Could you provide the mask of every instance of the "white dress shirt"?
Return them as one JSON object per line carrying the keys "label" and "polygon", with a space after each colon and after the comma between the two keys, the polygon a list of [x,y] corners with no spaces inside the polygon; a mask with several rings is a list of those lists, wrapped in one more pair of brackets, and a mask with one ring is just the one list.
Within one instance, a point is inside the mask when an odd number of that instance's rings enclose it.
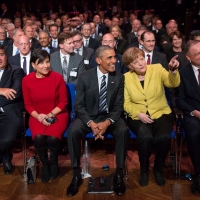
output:
{"label": "white dress shirt", "polygon": [[192,65],[193,70],[198,84],[199,84],[198,76],[199,74],[199,70],[198,72],[199,68],[195,67],[197,66]]}
{"label": "white dress shirt", "polygon": [[31,52],[25,56],[20,53],[20,60],[21,68],[23,69],[24,56],[25,58],[26,56],[26,71],[28,75],[30,73],[29,69],[30,71],[30,62]]}
{"label": "white dress shirt", "polygon": [[13,51],[12,55],[16,55],[16,53],[18,49],[13,43]]}
{"label": "white dress shirt", "polygon": [[70,55],[69,54],[63,55],[65,54],[62,54],[61,50],[60,52],[60,56],[62,68],[63,70],[63,63],[65,55],[66,56],[67,63],[67,67],[68,69]]}
{"label": "white dress shirt", "polygon": [[148,58],[147,54],[151,55],[150,56],[150,63],[152,63],[152,61],[153,51],[149,53],[145,52],[144,51],[145,55],[145,57],[146,63]]}

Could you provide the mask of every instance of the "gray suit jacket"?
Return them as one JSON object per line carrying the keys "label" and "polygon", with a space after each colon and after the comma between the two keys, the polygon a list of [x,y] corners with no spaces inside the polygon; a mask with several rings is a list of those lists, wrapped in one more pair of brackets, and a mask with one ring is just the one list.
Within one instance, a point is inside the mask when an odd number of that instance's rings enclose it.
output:
{"label": "gray suit jacket", "polygon": [[[68,72],[67,77],[68,75],[68,79],[67,83],[76,83],[77,81],[78,76],[84,71],[85,71],[85,65],[84,67],[83,57],[75,53],[71,53],[70,55],[68,67]],[[60,51],[59,51],[52,53],[50,56],[50,63],[52,71],[55,71],[62,75],[63,75],[62,65],[61,62],[60,55]],[[69,74],[73,71],[73,72],[77,72],[77,74],[76,76],[72,76]]]}

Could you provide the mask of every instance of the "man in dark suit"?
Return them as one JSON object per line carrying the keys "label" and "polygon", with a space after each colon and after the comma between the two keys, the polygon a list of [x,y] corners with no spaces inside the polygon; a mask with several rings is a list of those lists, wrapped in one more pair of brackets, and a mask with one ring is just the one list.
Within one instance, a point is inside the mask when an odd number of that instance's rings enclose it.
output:
{"label": "man in dark suit", "polygon": [[[115,67],[115,71],[119,72],[123,74],[129,71],[128,70],[128,69],[124,64],[122,60],[122,56],[120,54],[116,53],[116,60]],[[114,49],[114,48],[116,44],[116,40],[115,40],[113,35],[109,33],[108,33],[104,35],[103,34],[102,41],[102,45],[108,45],[112,48]],[[93,54],[90,59],[90,63],[89,65],[90,69],[93,68],[97,67],[98,64],[97,63],[95,57],[95,55]]]}
{"label": "man in dark suit", "polygon": [[55,48],[50,45],[51,39],[49,33],[46,31],[40,31],[39,34],[39,42],[41,46],[41,49],[45,50],[50,54],[55,53],[53,52],[59,51],[59,48]]}
{"label": "man in dark suit", "polygon": [[6,38],[6,30],[4,26],[0,26],[0,44],[4,46],[5,47],[14,42],[12,40],[11,38]]}
{"label": "man in dark suit", "polygon": [[74,46],[73,37],[72,33],[60,33],[58,39],[58,45],[59,43],[60,50],[52,54],[51,55],[50,63],[51,65],[51,69],[63,75],[65,82],[70,83],[76,83],[79,76],[85,69],[83,58],[83,57],[75,53],[74,52]]}
{"label": "man in dark suit", "polygon": [[95,50],[99,47],[99,42],[96,40],[90,37],[91,33],[91,27],[89,23],[86,23],[82,25],[81,32],[83,36],[83,40],[84,46],[91,48]]}
{"label": "man in dark suit", "polygon": [[90,22],[91,30],[91,35],[90,36],[95,39],[99,42],[101,41],[102,37],[100,35],[96,34],[96,27],[94,22]]}
{"label": "man in dark suit", "polygon": [[31,44],[28,37],[25,35],[21,36],[20,36],[18,40],[18,47],[20,51],[20,53],[16,55],[9,57],[8,62],[9,64],[18,66],[19,67],[23,69],[25,74],[26,75],[34,71],[34,70],[30,62],[31,52]]}
{"label": "man in dark suit", "polygon": [[123,179],[123,174],[124,162],[126,157],[129,134],[126,126],[122,117],[124,96],[124,79],[122,74],[115,71],[115,65],[116,61],[114,49],[106,45],[98,48],[95,53],[98,66],[82,74],[79,78],[76,88],[75,110],[77,117],[73,122],[68,132],[68,144],[71,163],[73,170],[73,178],[71,183],[67,189],[67,196],[74,196],[78,191],[79,186],[83,183],[80,167],[81,145],[81,137],[92,131],[94,133],[95,139],[104,139],[103,135],[106,131],[112,134],[116,141],[116,159],[117,167],[114,178],[115,192],[119,195],[124,195],[126,188]]}
{"label": "man in dark suit", "polygon": [[94,50],[88,47],[84,46],[83,45],[83,37],[80,31],[78,30],[77,30],[72,33],[73,35],[74,48],[74,52],[82,56],[84,60],[84,63],[86,70],[89,69],[89,61],[91,57],[94,53]]}
{"label": "man in dark suit", "polygon": [[35,49],[41,48],[41,46],[38,40],[34,38],[34,34],[32,26],[26,25],[26,27],[25,25],[23,29],[25,34],[29,39],[31,44],[31,51],[33,51]]}
{"label": "man in dark suit", "polygon": [[200,194],[200,159],[199,155],[200,137],[200,62],[199,58],[200,52],[199,54],[200,45],[199,41],[191,40],[186,44],[185,52],[187,57],[191,63],[181,69],[180,72],[181,82],[179,88],[179,92],[178,96],[176,100],[176,104],[179,109],[183,111],[184,115],[184,120],[183,125],[186,137],[187,145],[189,154],[194,167],[195,175],[196,175],[191,188],[193,194]]}
{"label": "man in dark suit", "polygon": [[141,45],[143,46],[143,50],[145,54],[145,59],[148,65],[149,64],[155,64],[159,63],[160,64],[167,70],[168,70],[168,64],[167,60],[166,55],[155,51],[155,37],[152,31],[146,31],[142,33],[141,38]]}
{"label": "man in dark suit", "polygon": [[95,14],[93,18],[93,22],[95,23],[96,27],[96,34],[99,34],[97,35],[102,36],[104,33],[105,35],[106,29],[105,25],[101,23],[101,19],[100,15],[96,14]]}
{"label": "man in dark suit", "polygon": [[18,38],[23,35],[24,35],[24,31],[20,29],[15,29],[13,36],[13,43],[9,44],[6,48],[5,50],[7,58],[9,58],[11,56],[15,55],[19,53],[18,44]]}
{"label": "man in dark suit", "polygon": [[4,18],[13,19],[14,16],[12,14],[8,9],[6,4],[4,3],[1,4],[1,9],[2,11],[0,16],[2,17],[0,18]]}
{"label": "man in dark suit", "polygon": [[59,48],[58,43],[58,37],[59,31],[58,33],[58,28],[57,24],[51,24],[49,27],[49,32],[51,36],[51,41],[50,45],[55,48]]}
{"label": "man in dark suit", "polygon": [[143,21],[144,25],[147,25],[145,26],[149,29],[148,30],[152,31],[153,30],[152,27],[152,17],[149,15],[144,15],[143,17]]}
{"label": "man in dark suit", "polygon": [[132,44],[133,43],[137,42],[137,32],[138,28],[142,25],[141,24],[140,20],[136,19],[132,21],[132,28],[131,32],[127,34],[126,38],[127,38],[128,45]]}
{"label": "man in dark suit", "polygon": [[16,138],[18,133],[22,133],[23,127],[23,118],[21,110],[22,100],[22,79],[24,75],[23,70],[16,66],[11,65],[7,63],[7,59],[4,48],[1,44],[0,47],[0,102],[0,136],[1,140],[0,149],[0,160],[3,164],[4,173],[8,175],[12,173],[15,167],[12,164],[12,153],[10,152],[12,145]]}

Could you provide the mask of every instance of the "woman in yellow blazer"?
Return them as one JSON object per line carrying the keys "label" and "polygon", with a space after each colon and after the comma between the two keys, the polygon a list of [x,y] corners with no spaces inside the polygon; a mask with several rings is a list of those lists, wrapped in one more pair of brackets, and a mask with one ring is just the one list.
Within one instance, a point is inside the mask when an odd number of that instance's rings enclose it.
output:
{"label": "woman in yellow blazer", "polygon": [[146,65],[144,53],[142,50],[133,47],[126,50],[122,57],[124,64],[131,70],[125,74],[124,103],[124,109],[128,114],[128,118],[127,120],[129,128],[137,135],[138,147],[138,152],[140,164],[140,177],[139,181],[141,186],[145,186],[148,184],[149,166],[149,158],[151,155],[152,148],[154,145],[155,152],[155,156],[153,172],[155,176],[156,182],[159,186],[165,186],[165,180],[163,174],[163,168],[165,160],[169,151],[170,135],[173,125],[171,110],[167,102],[164,88],[165,86],[170,88],[179,86],[180,82],[180,77],[177,68],[179,64],[175,57],[169,62],[169,72],[159,64]]}

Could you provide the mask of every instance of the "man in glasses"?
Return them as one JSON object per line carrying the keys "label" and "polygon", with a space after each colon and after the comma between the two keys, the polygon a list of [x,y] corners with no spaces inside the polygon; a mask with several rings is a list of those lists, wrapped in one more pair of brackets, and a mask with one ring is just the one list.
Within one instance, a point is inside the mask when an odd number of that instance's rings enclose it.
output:
{"label": "man in glasses", "polygon": [[18,48],[20,52],[20,53],[13,56],[9,57],[8,62],[13,65],[15,65],[23,69],[26,75],[33,71],[33,67],[30,65],[31,49],[31,44],[29,38],[25,35],[21,36],[20,36],[18,40]]}
{"label": "man in glasses", "polygon": [[84,64],[86,69],[90,68],[89,67],[89,61],[91,56],[94,52],[94,50],[90,48],[83,45],[83,37],[80,31],[77,30],[72,33],[73,35],[74,51],[76,53],[80,55],[84,58]]}

